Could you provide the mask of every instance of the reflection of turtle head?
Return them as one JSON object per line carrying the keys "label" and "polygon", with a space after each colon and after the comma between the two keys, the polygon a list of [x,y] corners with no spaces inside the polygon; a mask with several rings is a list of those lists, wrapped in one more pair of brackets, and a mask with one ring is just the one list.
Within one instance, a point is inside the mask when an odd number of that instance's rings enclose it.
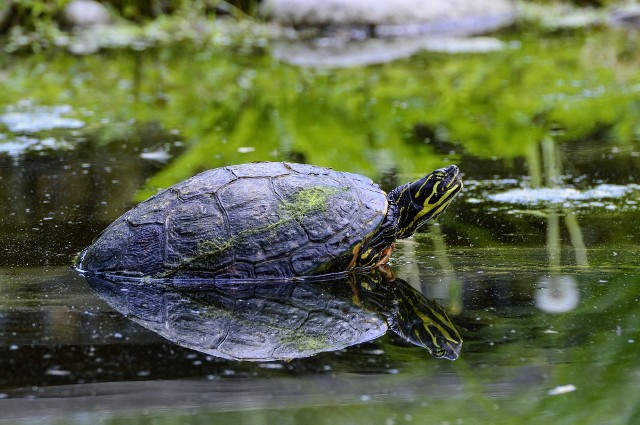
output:
{"label": "reflection of turtle head", "polygon": [[410,342],[418,346],[426,348],[434,357],[454,360],[458,358],[462,343],[462,340],[457,330],[448,320],[446,315],[443,311],[434,314],[441,315],[442,320],[435,322],[432,317],[423,316],[424,321],[413,321],[404,323],[400,320],[397,326],[390,326],[394,331],[405,338]]}
{"label": "reflection of turtle head", "polygon": [[367,289],[366,299],[374,304],[375,308],[384,314],[391,330],[403,339],[418,346],[426,349],[435,357],[453,360],[458,358],[462,344],[462,337],[443,309],[434,300],[430,300],[402,279],[396,279],[388,284],[384,282]]}

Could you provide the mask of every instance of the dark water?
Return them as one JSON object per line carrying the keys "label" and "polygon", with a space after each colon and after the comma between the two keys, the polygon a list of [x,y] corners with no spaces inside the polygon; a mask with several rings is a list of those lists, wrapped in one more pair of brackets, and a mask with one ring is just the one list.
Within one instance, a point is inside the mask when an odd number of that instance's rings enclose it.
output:
{"label": "dark water", "polygon": [[[632,424],[640,415],[640,263],[640,191],[637,178],[640,166],[637,76],[629,71],[629,38],[606,33],[591,37],[555,36],[543,41],[524,41],[520,50],[485,55],[423,55],[386,66],[330,71],[303,70],[273,61],[266,52],[220,57],[211,52],[163,51],[106,53],[101,57],[76,58],[61,54],[34,68],[43,57],[21,58],[6,70],[0,148],[0,421],[10,423],[227,423],[482,424],[487,423]],[[437,224],[400,243],[390,265],[397,276],[428,299],[438,301],[464,340],[458,360],[438,359],[389,330],[369,341],[286,361],[236,361],[184,347],[141,325],[130,309],[129,318],[94,293],[85,279],[69,268],[75,254],[90,243],[107,224],[146,195],[204,169],[248,160],[300,160],[369,175],[386,189],[454,161],[464,173],[466,188]],[[65,120],[47,128],[14,128],[12,112],[45,114],[44,122],[66,118],[82,121],[81,128]],[[594,46],[608,46],[620,56],[613,72],[595,60]],[[494,81],[464,77],[482,71],[479,62],[499,74],[489,97],[475,96]],[[43,117],[17,116],[32,126]],[[458,91],[442,91],[455,80]],[[598,96],[587,89],[602,86]],[[72,105],[58,113],[55,105]]]}

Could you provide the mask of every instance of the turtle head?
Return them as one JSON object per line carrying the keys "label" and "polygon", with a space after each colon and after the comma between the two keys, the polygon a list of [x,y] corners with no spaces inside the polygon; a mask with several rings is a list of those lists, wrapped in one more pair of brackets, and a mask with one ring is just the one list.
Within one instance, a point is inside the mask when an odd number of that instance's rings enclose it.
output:
{"label": "turtle head", "polygon": [[451,202],[459,192],[463,186],[458,166],[452,165],[445,168],[437,169],[419,180],[397,187],[388,194],[389,204],[395,204],[398,221],[397,238],[405,238],[411,236],[419,227],[443,213]]}

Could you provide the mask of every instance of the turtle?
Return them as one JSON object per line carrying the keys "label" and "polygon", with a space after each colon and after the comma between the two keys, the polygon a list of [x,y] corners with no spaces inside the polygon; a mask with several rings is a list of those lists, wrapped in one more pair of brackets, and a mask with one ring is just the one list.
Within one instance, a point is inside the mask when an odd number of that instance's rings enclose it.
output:
{"label": "turtle", "polygon": [[390,331],[404,341],[427,350],[433,357],[454,360],[458,358],[462,343],[460,333],[448,317],[446,311],[435,301],[427,298],[402,279],[387,281],[385,274],[376,270],[339,278],[247,280],[210,282],[206,279],[172,279],[170,283],[147,284],[141,278],[87,274],[87,279],[94,292],[114,309],[129,319],[181,346],[221,358],[246,361],[290,360],[338,350],[357,344],[377,339]]}
{"label": "turtle", "polygon": [[399,186],[387,194],[369,178],[356,174],[310,165],[285,162],[257,162],[222,167],[205,171],[163,190],[129,210],[109,225],[80,256],[76,266],[79,271],[156,278],[194,276],[227,279],[296,277],[339,273],[370,268],[387,263],[395,246],[395,239],[409,237],[423,224],[444,212],[463,186],[458,167],[453,165],[438,169],[415,181]]}

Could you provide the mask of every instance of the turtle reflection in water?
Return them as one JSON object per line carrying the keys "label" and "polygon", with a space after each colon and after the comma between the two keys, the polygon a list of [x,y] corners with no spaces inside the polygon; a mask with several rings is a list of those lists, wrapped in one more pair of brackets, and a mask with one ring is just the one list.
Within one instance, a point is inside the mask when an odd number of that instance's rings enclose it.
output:
{"label": "turtle reflection in water", "polygon": [[252,280],[206,281],[194,279],[173,280],[157,286],[147,280],[91,274],[85,275],[96,293],[118,312],[141,325],[182,346],[226,359],[257,361],[284,360],[311,356],[321,352],[333,351],[380,337],[389,329],[407,341],[427,349],[433,356],[453,360],[458,357],[462,342],[459,332],[451,322],[442,308],[400,279],[389,283],[377,272],[368,275],[356,274],[343,280]]}

